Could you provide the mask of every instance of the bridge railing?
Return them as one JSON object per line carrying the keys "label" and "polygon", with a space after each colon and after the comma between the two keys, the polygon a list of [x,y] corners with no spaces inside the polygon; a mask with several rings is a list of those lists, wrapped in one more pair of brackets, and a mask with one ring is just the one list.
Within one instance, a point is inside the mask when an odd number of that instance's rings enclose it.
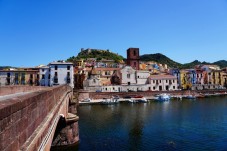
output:
{"label": "bridge railing", "polygon": [[[68,85],[60,85],[62,86],[52,87],[24,95],[2,101],[0,101],[0,151],[11,150],[20,150],[23,145],[22,151],[23,150],[27,150],[25,145],[23,146],[28,139],[33,139],[30,138],[37,128],[42,122],[48,114],[53,108],[60,100],[61,96],[70,89]],[[37,144],[34,144],[36,149],[38,147]],[[41,138],[38,143],[41,143],[42,138]],[[44,138],[44,133],[43,136]]]}

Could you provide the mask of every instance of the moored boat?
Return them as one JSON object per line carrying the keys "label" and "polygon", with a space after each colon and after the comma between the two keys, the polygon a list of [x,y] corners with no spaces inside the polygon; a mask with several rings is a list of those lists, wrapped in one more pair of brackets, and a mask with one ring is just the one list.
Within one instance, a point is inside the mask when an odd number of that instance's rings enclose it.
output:
{"label": "moored boat", "polygon": [[196,99],[196,96],[192,95],[187,95],[186,98],[189,99]]}
{"label": "moored boat", "polygon": [[105,104],[114,104],[119,103],[119,100],[117,99],[111,99],[103,98],[103,101],[100,103]]}
{"label": "moored boat", "polygon": [[161,101],[169,101],[171,97],[169,97],[171,96],[165,93],[162,93],[164,94],[160,94],[158,97],[158,100]]}

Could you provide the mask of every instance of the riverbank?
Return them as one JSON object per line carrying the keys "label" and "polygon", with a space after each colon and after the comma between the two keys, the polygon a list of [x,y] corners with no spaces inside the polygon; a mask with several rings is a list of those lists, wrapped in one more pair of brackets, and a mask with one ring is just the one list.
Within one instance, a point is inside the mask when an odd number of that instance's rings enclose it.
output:
{"label": "riverbank", "polygon": [[[116,93],[110,93],[109,92],[108,97],[106,93],[102,94],[101,92],[97,94],[100,98],[100,95],[104,97],[103,98],[95,99],[97,96],[93,98],[87,98],[83,100],[79,101],[80,106],[81,105],[98,104],[112,104],[122,102],[128,102],[130,103],[135,102],[139,102],[135,100],[139,98],[136,97],[140,96],[145,99],[147,100],[147,102],[153,101],[157,101],[157,95],[162,94],[161,92],[148,96],[150,95],[142,96],[144,95],[137,95],[130,93],[124,93],[124,94],[119,96],[119,92],[117,96]],[[227,95],[227,92],[225,91],[211,91],[207,92],[195,91],[181,91],[177,93],[171,92],[170,93],[166,92],[165,93],[171,96],[171,99],[179,100],[191,98],[196,99],[208,97],[218,96]],[[139,94],[141,94],[141,92],[136,93]],[[111,95],[111,94],[115,94],[116,95]],[[117,97],[117,99],[115,98],[113,97]]]}

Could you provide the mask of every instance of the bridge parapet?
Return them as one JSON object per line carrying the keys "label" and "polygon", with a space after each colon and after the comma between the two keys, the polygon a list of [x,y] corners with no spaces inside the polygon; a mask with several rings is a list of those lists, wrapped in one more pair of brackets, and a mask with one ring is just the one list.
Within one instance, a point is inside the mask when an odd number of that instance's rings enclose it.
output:
{"label": "bridge parapet", "polygon": [[[60,114],[67,117],[69,100],[72,99],[73,94],[72,88],[66,85],[62,85],[55,87],[50,87],[43,89],[37,87],[37,91],[27,94],[13,98],[7,99],[0,102],[0,151],[25,150],[38,150],[43,141],[48,133],[49,130],[52,126]],[[34,88],[25,88],[34,91]],[[54,134],[50,134],[50,138],[52,138]],[[51,140],[48,141],[50,147]],[[53,127],[54,132],[55,127]]]}
{"label": "bridge parapet", "polygon": [[39,90],[47,89],[46,87],[38,86],[27,86],[17,85],[19,86],[15,85],[11,85],[9,86],[1,86],[0,89],[0,96],[12,94],[24,92],[38,91]]}

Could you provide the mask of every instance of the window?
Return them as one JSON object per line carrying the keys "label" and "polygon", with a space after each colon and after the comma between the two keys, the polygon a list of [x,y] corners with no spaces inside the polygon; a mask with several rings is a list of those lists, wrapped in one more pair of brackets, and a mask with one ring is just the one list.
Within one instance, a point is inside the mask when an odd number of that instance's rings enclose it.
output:
{"label": "window", "polygon": [[173,89],[175,89],[175,86],[173,86]]}
{"label": "window", "polygon": [[153,90],[155,90],[155,87],[153,87]]}
{"label": "window", "polygon": [[55,72],[55,76],[59,75],[57,73],[57,72]]}
{"label": "window", "polygon": [[135,68],[137,63],[135,62],[134,62],[134,63]]}
{"label": "window", "polygon": [[44,69],[42,69],[42,72],[44,72]]}
{"label": "window", "polygon": [[67,72],[67,76],[70,76],[70,72]]}
{"label": "window", "polygon": [[130,74],[127,74],[127,78],[130,78]]}
{"label": "window", "polygon": [[153,80],[153,83],[155,83],[155,80]]}
{"label": "window", "polygon": [[70,70],[70,66],[67,66],[67,70]]}
{"label": "window", "polygon": [[97,80],[93,79],[93,82],[96,83],[96,81]]}
{"label": "window", "polygon": [[136,56],[136,50],[133,51],[134,56]]}
{"label": "window", "polygon": [[55,70],[59,69],[58,68],[57,64],[56,66],[55,64]]}
{"label": "window", "polygon": [[42,75],[42,79],[45,79],[45,75],[43,73]]}
{"label": "window", "polygon": [[130,85],[130,82],[128,82],[128,85]]}

